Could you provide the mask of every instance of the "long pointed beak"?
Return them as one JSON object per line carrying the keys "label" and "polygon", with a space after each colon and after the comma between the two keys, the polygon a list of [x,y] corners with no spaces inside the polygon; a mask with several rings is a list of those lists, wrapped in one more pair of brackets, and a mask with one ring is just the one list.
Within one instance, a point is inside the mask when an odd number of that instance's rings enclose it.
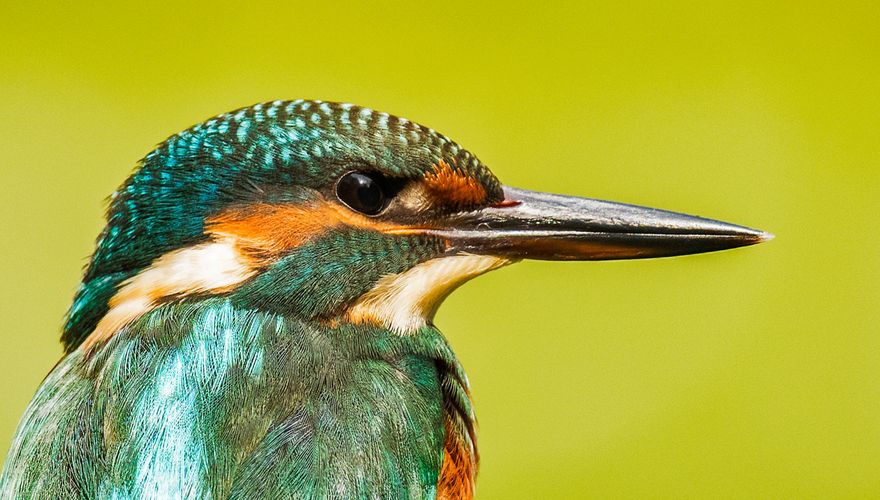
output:
{"label": "long pointed beak", "polygon": [[772,239],[772,235],[762,231],[709,219],[662,210],[614,202],[544,193],[505,187],[505,201],[494,206],[453,216],[440,227],[428,231],[445,239],[450,251],[509,257],[548,260],[594,260],[627,259],[672,256],[714,251],[756,244]]}

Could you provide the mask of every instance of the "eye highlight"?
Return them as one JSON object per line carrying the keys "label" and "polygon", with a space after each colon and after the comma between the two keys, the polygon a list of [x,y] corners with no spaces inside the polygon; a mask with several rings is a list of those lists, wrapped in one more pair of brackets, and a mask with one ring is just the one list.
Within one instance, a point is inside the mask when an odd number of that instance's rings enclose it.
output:
{"label": "eye highlight", "polygon": [[339,179],[336,186],[336,194],[339,200],[353,210],[368,215],[376,215],[385,208],[387,199],[381,180],[378,175],[356,172],[349,172]]}

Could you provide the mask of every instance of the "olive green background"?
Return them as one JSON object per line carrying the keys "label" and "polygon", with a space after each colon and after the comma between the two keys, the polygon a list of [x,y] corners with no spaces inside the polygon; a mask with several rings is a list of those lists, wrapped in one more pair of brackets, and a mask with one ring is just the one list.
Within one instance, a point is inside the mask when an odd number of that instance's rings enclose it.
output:
{"label": "olive green background", "polygon": [[2,217],[0,308],[0,454],[5,452],[17,421],[41,379],[61,355],[57,337],[62,318],[102,223],[103,199],[123,181],[137,160],[167,136],[219,112],[265,100],[303,97],[354,102],[408,117],[446,133],[477,154],[508,185],[670,208],[765,229],[778,235],[773,242],[735,251],[663,260],[592,263],[525,262],[478,279],[451,296],[437,318],[469,372],[480,425],[482,463],[477,491],[479,498],[855,498],[880,496],[880,361],[878,223],[880,199],[880,13],[877,2],[695,2],[624,3],[393,3],[278,6],[250,3],[120,5],[108,2],[3,4],[0,8],[0,206]]}

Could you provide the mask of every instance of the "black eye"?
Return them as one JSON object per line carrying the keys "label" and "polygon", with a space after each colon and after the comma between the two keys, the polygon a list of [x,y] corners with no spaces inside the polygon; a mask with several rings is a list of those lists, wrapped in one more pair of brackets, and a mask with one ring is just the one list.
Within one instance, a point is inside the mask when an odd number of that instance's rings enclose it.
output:
{"label": "black eye", "polygon": [[386,197],[378,176],[357,172],[351,172],[344,175],[338,182],[336,188],[337,197],[350,208],[367,215],[376,215],[385,207]]}

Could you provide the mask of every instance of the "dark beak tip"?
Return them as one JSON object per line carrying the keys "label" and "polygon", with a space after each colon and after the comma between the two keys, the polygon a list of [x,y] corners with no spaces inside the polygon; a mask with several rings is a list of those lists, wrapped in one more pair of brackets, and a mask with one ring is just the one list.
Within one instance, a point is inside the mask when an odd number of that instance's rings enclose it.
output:
{"label": "dark beak tip", "polygon": [[773,240],[776,236],[773,234],[765,231],[759,230],[749,230],[748,233],[744,234],[743,239],[747,245],[753,245],[767,242]]}

